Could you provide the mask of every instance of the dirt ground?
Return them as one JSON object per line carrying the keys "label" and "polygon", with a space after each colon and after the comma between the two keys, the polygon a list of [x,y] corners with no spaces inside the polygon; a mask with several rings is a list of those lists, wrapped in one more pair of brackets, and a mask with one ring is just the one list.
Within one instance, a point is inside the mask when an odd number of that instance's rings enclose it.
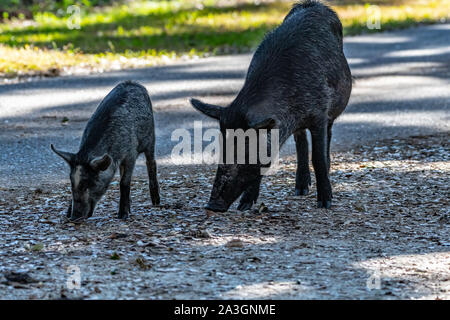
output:
{"label": "dirt ground", "polygon": [[162,200],[161,207],[151,207],[145,174],[136,174],[132,188],[132,217],[126,221],[114,220],[119,198],[117,180],[113,184],[91,219],[80,225],[64,222],[63,216],[70,198],[69,185],[59,186],[43,185],[39,188],[0,188],[0,299],[228,299],[450,299],[450,209],[448,204],[450,161],[449,132],[431,136],[419,136],[401,140],[380,141],[373,145],[362,146],[345,153],[333,153],[331,177],[334,190],[334,207],[330,210],[316,209],[314,180],[311,193],[305,197],[294,196],[295,172],[295,158],[285,158],[276,174],[264,178],[259,202],[254,210],[242,213],[234,210],[207,218],[202,208],[209,197],[215,168],[211,166],[160,166],[159,171]]}

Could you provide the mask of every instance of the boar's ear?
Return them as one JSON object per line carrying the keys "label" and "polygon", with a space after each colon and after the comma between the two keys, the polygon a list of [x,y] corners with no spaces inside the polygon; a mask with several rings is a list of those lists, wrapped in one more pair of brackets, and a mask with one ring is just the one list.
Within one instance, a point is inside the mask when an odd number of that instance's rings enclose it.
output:
{"label": "boar's ear", "polygon": [[276,121],[272,118],[267,118],[267,119],[260,121],[253,121],[255,122],[249,121],[249,126],[250,128],[259,129],[265,129],[269,130],[275,127],[276,125]]}
{"label": "boar's ear", "polygon": [[204,114],[208,116],[217,120],[220,120],[221,113],[223,108],[219,106],[214,105],[201,102],[200,100],[195,99],[191,98],[190,101],[193,107]]}
{"label": "boar's ear", "polygon": [[107,154],[106,154],[101,157],[94,158],[94,159],[90,161],[90,165],[93,170],[98,171],[104,171],[111,165],[112,161],[111,157]]}
{"label": "boar's ear", "polygon": [[73,159],[75,155],[72,153],[61,151],[56,149],[52,143],[51,146],[51,150],[56,153],[56,154],[62,158],[70,165],[73,161]]}

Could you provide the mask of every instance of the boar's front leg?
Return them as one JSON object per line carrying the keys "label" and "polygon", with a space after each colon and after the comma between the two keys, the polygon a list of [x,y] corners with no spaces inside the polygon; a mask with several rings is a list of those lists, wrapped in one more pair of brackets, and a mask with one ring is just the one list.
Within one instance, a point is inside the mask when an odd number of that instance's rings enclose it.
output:
{"label": "boar's front leg", "polygon": [[296,145],[297,161],[296,182],[295,191],[295,195],[307,195],[311,184],[311,179],[309,167],[309,150],[306,132],[307,131],[303,129],[298,131],[294,133],[294,138]]}
{"label": "boar's front leg", "polygon": [[154,153],[152,152],[145,152],[147,169],[148,173],[149,181],[149,187],[150,195],[152,202],[153,205],[159,205],[160,203],[160,199],[159,186],[157,178],[157,165],[155,160],[154,159]]}
{"label": "boar's front leg", "polygon": [[259,176],[256,181],[253,182],[244,192],[240,200],[240,201],[239,205],[237,209],[240,211],[243,211],[250,210],[252,207],[257,201],[258,197],[259,197],[260,187],[262,176]]}
{"label": "boar's front leg", "polygon": [[120,184],[120,200],[118,216],[119,219],[125,219],[129,216],[130,212],[130,188],[132,175],[134,168],[135,163],[135,159],[131,160],[125,160],[121,163],[120,168],[120,173],[121,177]]}
{"label": "boar's front leg", "polygon": [[327,124],[323,125],[320,125],[310,129],[312,138],[312,160],[316,178],[318,207],[329,209],[331,206],[331,202],[332,194],[328,171],[329,166],[328,147],[328,143]]}

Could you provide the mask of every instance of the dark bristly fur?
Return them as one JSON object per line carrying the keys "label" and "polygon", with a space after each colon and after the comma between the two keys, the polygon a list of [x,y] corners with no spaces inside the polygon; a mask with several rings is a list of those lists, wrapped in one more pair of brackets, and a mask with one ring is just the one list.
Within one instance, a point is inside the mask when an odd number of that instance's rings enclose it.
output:
{"label": "dark bristly fur", "polygon": [[79,151],[75,154],[60,151],[51,146],[52,150],[60,156],[70,165],[73,201],[68,211],[68,217],[72,220],[80,220],[92,216],[97,203],[106,191],[118,167],[121,175],[120,190],[119,218],[126,218],[130,212],[130,187],[131,179],[136,160],[140,153],[144,153],[147,161],[151,199],[153,204],[159,204],[160,199],[154,154],[155,143],[154,122],[151,100],[146,89],[138,83],[127,81],[119,84],[104,98],[86,125],[81,141]]}
{"label": "dark bristly fur", "polygon": [[[296,179],[296,194],[303,195],[307,193],[311,182],[308,161],[308,146],[305,129],[310,130],[312,138],[312,160],[317,182],[317,194],[318,206],[327,208],[331,206],[332,193],[329,178],[329,149],[333,122],[344,110],[350,97],[352,82],[350,70],[343,52],[342,24],[333,10],[317,1],[307,0],[296,3],[282,24],[267,35],[256,51],[250,65],[244,86],[235,99],[226,109],[205,104],[198,100],[191,101],[194,107],[207,115],[219,120],[222,132],[226,129],[249,129],[253,124],[273,119],[280,132],[280,144],[284,143],[289,136],[294,135],[297,149],[298,165]],[[261,178],[259,165],[229,165],[219,164],[210,200],[206,208],[213,211],[226,211],[233,202],[242,194],[239,209],[249,209],[257,200]]]}

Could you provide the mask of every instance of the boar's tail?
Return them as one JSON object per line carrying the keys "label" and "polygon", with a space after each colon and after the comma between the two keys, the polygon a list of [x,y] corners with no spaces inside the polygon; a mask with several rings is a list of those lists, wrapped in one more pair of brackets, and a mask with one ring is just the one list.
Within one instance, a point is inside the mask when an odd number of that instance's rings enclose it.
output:
{"label": "boar's tail", "polygon": [[320,5],[318,6],[323,5],[320,1],[316,0],[301,0],[293,5],[293,9],[300,8],[306,8],[315,6]]}
{"label": "boar's tail", "polygon": [[318,0],[301,0],[294,4],[291,10],[285,18],[284,20],[288,19],[291,16],[297,12],[310,8],[316,9],[320,12],[321,10],[327,18],[328,17],[331,29],[334,34],[342,41],[343,35],[342,25],[337,15],[334,10]]}
{"label": "boar's tail", "polygon": [[295,13],[302,10],[308,8],[315,7],[326,6],[320,2],[316,0],[303,0],[298,2],[293,5],[291,10],[285,18],[284,20],[288,19],[290,17]]}

